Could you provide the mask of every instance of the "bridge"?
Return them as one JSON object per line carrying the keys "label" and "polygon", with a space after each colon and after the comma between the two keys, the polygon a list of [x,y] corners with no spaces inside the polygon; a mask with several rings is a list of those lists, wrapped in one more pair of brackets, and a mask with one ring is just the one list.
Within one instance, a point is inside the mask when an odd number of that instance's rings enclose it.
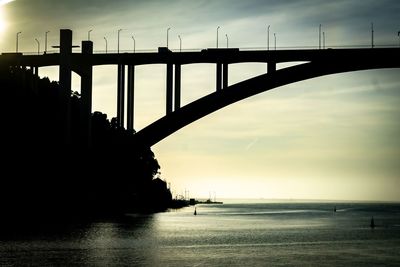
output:
{"label": "bridge", "polygon": [[[134,120],[134,92],[135,66],[151,64],[166,64],[166,109],[165,116],[147,126],[135,134],[136,141],[151,146],[185,126],[211,113],[231,104],[262,92],[295,82],[331,74],[362,70],[400,67],[400,48],[328,49],[300,50],[276,50],[241,51],[237,48],[225,49],[207,49],[197,52],[173,52],[165,47],[160,47],[157,53],[143,53],[93,54],[93,43],[89,41],[82,41],[82,53],[72,53],[72,30],[60,30],[60,53],[39,55],[24,55],[20,53],[9,53],[0,55],[0,66],[31,67],[34,73],[38,74],[38,68],[46,66],[59,66],[59,83],[62,89],[65,106],[61,107],[65,125],[64,132],[66,144],[70,139],[70,110],[69,101],[71,89],[71,76],[72,70],[81,77],[81,93],[83,121],[85,136],[85,142],[90,146],[91,134],[90,120],[92,109],[92,78],[93,66],[104,65],[118,65],[117,84],[117,121],[120,127],[125,127],[125,113],[127,117],[126,129],[133,132]],[[216,65],[216,81],[215,92],[201,98],[181,108],[181,65],[197,63],[210,63]],[[229,86],[228,85],[229,63],[266,63],[266,73]],[[305,62],[305,63],[282,69],[277,70],[277,64],[287,62]],[[125,88],[127,92],[127,107],[124,106]]]}

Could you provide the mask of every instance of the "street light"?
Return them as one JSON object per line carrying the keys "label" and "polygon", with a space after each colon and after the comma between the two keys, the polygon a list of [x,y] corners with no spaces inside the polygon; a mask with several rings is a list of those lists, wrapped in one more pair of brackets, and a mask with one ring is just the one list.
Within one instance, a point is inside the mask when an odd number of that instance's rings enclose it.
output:
{"label": "street light", "polygon": [[182,40],[180,35],[178,35],[178,36],[180,43],[180,53],[182,49]]}
{"label": "street light", "polygon": [[276,33],[274,33],[274,47],[276,51]]}
{"label": "street light", "polygon": [[120,39],[120,33],[122,30],[123,29],[119,29],[118,32],[117,48],[118,54],[119,54]]}
{"label": "street light", "polygon": [[20,31],[18,33],[17,31],[16,38],[16,53],[18,53],[18,48],[19,34],[23,33]]}
{"label": "street light", "polygon": [[371,48],[374,48],[374,25],[372,21],[371,24]]}
{"label": "street light", "polygon": [[47,51],[47,36],[50,31],[46,31],[45,34],[45,50],[44,52],[46,55]]}
{"label": "street light", "polygon": [[90,42],[90,33],[94,30],[90,29],[88,32],[88,39]]}
{"label": "street light", "polygon": [[323,25],[319,24],[319,49],[321,49],[321,32],[322,26]]}
{"label": "street light", "polygon": [[230,47],[229,46],[229,39],[227,34],[225,34],[226,38],[226,48]]}
{"label": "street light", "polygon": [[135,54],[135,50],[136,42],[134,37],[132,34],[131,38],[132,37],[134,43],[134,47],[133,51]]}
{"label": "street light", "polygon": [[169,35],[169,30],[172,28],[168,27],[167,30],[167,45],[166,45],[168,49],[168,41],[169,37],[168,39]]}
{"label": "street light", "polygon": [[40,43],[38,39],[36,37],[35,40],[37,42],[38,50],[38,56],[40,53]]}
{"label": "street light", "polygon": [[217,29],[217,35],[216,44],[216,48],[218,48],[218,38],[219,40],[218,34],[220,26],[218,26]]}
{"label": "street light", "polygon": [[107,55],[108,52],[108,42],[106,37],[103,37],[105,41],[105,49]]}
{"label": "street light", "polygon": [[269,37],[270,29],[270,25],[268,25],[267,30],[267,50],[269,50]]}
{"label": "street light", "polygon": [[399,43],[399,48],[400,46],[400,31],[398,31]]}

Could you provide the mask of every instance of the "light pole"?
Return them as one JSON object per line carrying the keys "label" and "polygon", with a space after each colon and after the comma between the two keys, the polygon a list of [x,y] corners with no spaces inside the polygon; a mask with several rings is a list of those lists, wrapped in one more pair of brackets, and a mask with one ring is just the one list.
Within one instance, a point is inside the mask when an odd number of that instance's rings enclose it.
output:
{"label": "light pole", "polygon": [[88,39],[90,42],[90,33],[94,30],[90,29],[88,32]]}
{"label": "light pole", "polygon": [[371,48],[374,48],[374,25],[372,21],[371,24]]}
{"label": "light pole", "polygon": [[270,29],[270,25],[268,25],[267,30],[267,50],[269,50],[269,37]]}
{"label": "light pole", "polygon": [[180,53],[182,49],[182,40],[180,35],[178,35],[178,36],[180,43]]}
{"label": "light pole", "polygon": [[323,25],[319,24],[319,49],[321,49],[321,32],[322,26]]}
{"label": "light pole", "polygon": [[131,38],[132,37],[134,43],[134,47],[133,51],[135,54],[135,50],[136,42],[134,37],[132,34]]}
{"label": "light pole", "polygon": [[167,46],[166,44],[167,48],[168,49],[169,33],[169,30],[172,28],[168,27],[167,30]]}
{"label": "light pole", "polygon": [[226,38],[226,48],[230,47],[229,46],[229,39],[227,34],[225,34]]}
{"label": "light pole", "polygon": [[16,53],[18,53],[18,48],[19,34],[23,33],[20,31],[18,33],[17,31],[16,38]]}
{"label": "light pole", "polygon": [[399,43],[399,48],[400,46],[400,31],[398,31],[398,35]]}
{"label": "light pole", "polygon": [[38,39],[36,37],[35,40],[37,42],[38,52],[38,56],[40,53],[40,43]]}
{"label": "light pole", "polygon": [[274,47],[276,51],[276,33],[274,33]]}
{"label": "light pole", "polygon": [[123,29],[119,29],[118,32],[117,48],[117,53],[119,54],[120,39],[120,33],[122,30]]}
{"label": "light pole", "polygon": [[45,34],[45,50],[44,52],[46,55],[47,51],[47,36],[50,31],[46,31]]}
{"label": "light pole", "polygon": [[218,26],[217,29],[217,35],[216,44],[216,48],[218,48],[218,41],[219,37],[218,34],[220,26]]}
{"label": "light pole", "polygon": [[325,49],[325,32],[323,32],[323,49]]}
{"label": "light pole", "polygon": [[105,49],[107,55],[108,52],[108,42],[106,37],[103,37],[105,41]]}

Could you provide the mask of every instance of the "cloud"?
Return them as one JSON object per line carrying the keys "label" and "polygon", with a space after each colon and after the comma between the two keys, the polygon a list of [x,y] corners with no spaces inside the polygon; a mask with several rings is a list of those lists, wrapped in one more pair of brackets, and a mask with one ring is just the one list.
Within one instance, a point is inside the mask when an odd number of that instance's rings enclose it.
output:
{"label": "cloud", "polygon": [[0,6],[5,5],[9,3],[15,1],[13,0],[0,0]]}

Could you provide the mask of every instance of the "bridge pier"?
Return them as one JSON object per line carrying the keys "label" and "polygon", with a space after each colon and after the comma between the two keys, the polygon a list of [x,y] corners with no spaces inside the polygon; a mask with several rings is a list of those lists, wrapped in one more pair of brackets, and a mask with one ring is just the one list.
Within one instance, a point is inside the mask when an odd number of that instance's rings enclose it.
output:
{"label": "bridge pier", "polygon": [[38,66],[32,66],[31,68],[33,72],[33,74],[37,77],[39,77],[39,70]]}
{"label": "bridge pier", "polygon": [[[90,63],[85,61],[86,62],[81,62],[81,132],[82,144],[86,144],[87,146],[91,146],[91,125],[92,103],[92,84],[93,68]],[[82,41],[82,55],[89,55],[93,54],[93,41]]]}
{"label": "bridge pier", "polygon": [[71,144],[71,108],[70,104],[71,86],[71,74],[72,68],[71,64],[72,44],[72,31],[68,29],[60,29],[60,54],[59,77],[60,93],[59,97],[60,101],[59,109],[60,115],[60,124],[61,136],[63,136],[63,142],[66,146]]}
{"label": "bridge pier", "polygon": [[179,109],[181,104],[181,64],[175,64],[175,109],[174,109],[175,111]]}
{"label": "bridge pier", "polygon": [[222,87],[223,89],[228,87],[228,65],[229,64],[225,63],[223,65],[223,72],[222,83]]}
{"label": "bridge pier", "polygon": [[220,91],[222,88],[222,65],[221,63],[217,63],[216,68],[216,91]]}
{"label": "bridge pier", "polygon": [[127,130],[131,132],[135,131],[134,130],[134,90],[135,70],[135,66],[133,65],[128,65],[128,74],[127,95]]}
{"label": "bridge pier", "polygon": [[172,113],[173,109],[173,65],[172,63],[168,63],[167,65],[166,82],[166,114]]}
{"label": "bridge pier", "polygon": [[[39,70],[38,66],[31,66],[30,69],[32,73],[32,76],[30,80],[31,85],[32,89],[35,93],[38,93],[38,77],[39,79],[38,68]],[[24,80],[26,79],[25,77]]]}
{"label": "bridge pier", "polygon": [[276,71],[276,62],[268,62],[267,65],[267,73],[271,73]]}
{"label": "bridge pier", "polygon": [[223,89],[228,87],[228,63],[217,63],[216,68],[216,91],[219,91]]}
{"label": "bridge pier", "polygon": [[123,127],[124,127],[124,110],[125,112],[124,105],[125,85],[125,65],[121,64],[118,64],[118,72],[117,91],[117,120],[118,126]]}

